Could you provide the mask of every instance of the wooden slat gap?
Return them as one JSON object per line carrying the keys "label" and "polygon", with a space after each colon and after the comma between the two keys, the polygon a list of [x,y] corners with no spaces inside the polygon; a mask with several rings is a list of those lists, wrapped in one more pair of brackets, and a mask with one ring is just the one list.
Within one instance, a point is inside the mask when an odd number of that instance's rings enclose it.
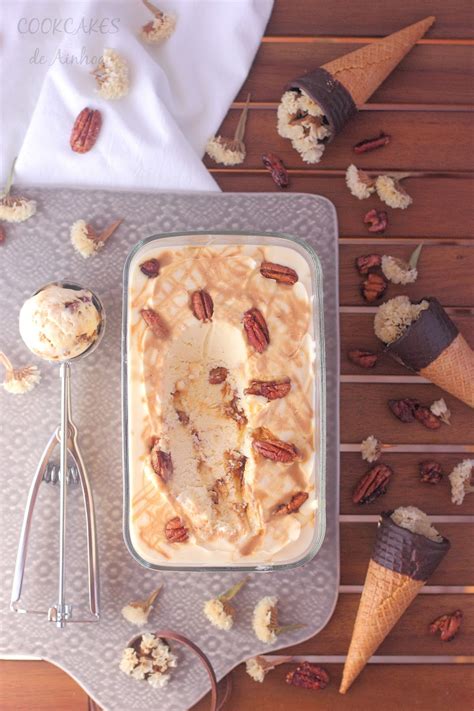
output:
{"label": "wooden slat gap", "polygon": [[[474,176],[474,170],[454,171],[442,171],[442,176],[440,175],[440,171],[413,169],[413,172],[418,174],[406,180],[412,179],[429,178],[439,176],[448,179],[472,179]],[[340,169],[323,169],[287,168],[288,174],[305,176],[309,175],[321,177],[344,177],[347,171]],[[268,170],[264,168],[224,167],[208,167],[209,172],[219,174],[268,174]],[[369,169],[367,172],[374,175],[386,172],[401,172],[386,168],[387,169],[377,171]],[[405,171],[410,172],[412,169],[408,167]],[[418,175],[421,171],[425,175]]]}
{"label": "wooden slat gap", "polygon": [[[265,35],[262,39],[262,43],[266,44],[289,43],[294,44],[298,43],[307,44],[325,44],[329,43],[334,44],[369,44],[385,37],[385,35],[377,36],[324,35],[306,35],[302,36],[292,35]],[[416,42],[416,45],[431,45],[474,46],[474,39],[470,38],[422,38]]]}
{"label": "wooden slat gap", "polygon": [[[414,111],[463,112],[474,112],[474,104],[453,104],[399,103],[393,103],[367,103],[358,108],[362,111],[405,111],[409,112]],[[276,110],[278,106],[278,102],[266,102],[254,101],[250,103],[249,108],[253,110],[272,109]],[[229,108],[233,109],[242,109],[246,104],[242,101],[234,101]]]}

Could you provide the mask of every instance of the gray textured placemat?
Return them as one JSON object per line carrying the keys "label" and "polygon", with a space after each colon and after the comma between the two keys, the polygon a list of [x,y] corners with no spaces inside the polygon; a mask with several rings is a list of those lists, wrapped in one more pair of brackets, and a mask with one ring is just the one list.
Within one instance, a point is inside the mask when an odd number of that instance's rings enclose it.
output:
{"label": "gray textured placemat", "polygon": [[[121,651],[135,631],[120,615],[122,605],[151,591],[161,580],[166,584],[146,629],[170,627],[194,639],[211,659],[219,678],[247,657],[302,641],[322,629],[335,609],[339,578],[338,493],[339,476],[338,377],[339,372],[337,246],[337,226],[333,204],[318,196],[292,194],[160,194],[29,188],[27,194],[38,201],[38,215],[21,225],[7,225],[7,241],[1,248],[2,294],[0,305],[2,332],[0,346],[17,366],[34,361],[19,338],[17,323],[20,305],[37,287],[53,279],[70,278],[98,292],[107,310],[107,332],[96,354],[73,366],[73,415],[80,432],[80,443],[92,483],[97,513],[102,606],[102,620],[96,625],[71,625],[60,631],[42,617],[17,615],[9,611],[9,598],[19,534],[28,487],[44,445],[59,421],[59,380],[57,367],[39,362],[44,379],[34,391],[21,397],[0,392],[2,415],[0,442],[2,469],[1,526],[2,550],[1,563],[1,654],[5,655],[30,655],[50,660],[69,672],[106,711],[158,708],[168,711],[182,711],[195,703],[208,689],[205,673],[187,653],[178,651],[180,662],[166,690],[156,690],[128,678],[117,669]],[[327,533],[323,546],[313,562],[291,571],[254,574],[237,599],[239,615],[232,631],[223,633],[210,626],[202,614],[203,601],[224,591],[240,578],[239,573],[160,573],[142,569],[127,553],[122,537],[122,491],[120,373],[120,338],[123,261],[131,247],[141,239],[160,232],[210,229],[283,232],[311,242],[323,265],[327,368]],[[24,603],[47,607],[56,602],[58,487],[42,484],[33,525],[24,590]],[[68,491],[69,538],[68,597],[78,607],[86,603],[86,570],[82,507],[79,490]],[[250,628],[253,605],[266,593],[280,597],[281,623],[304,622],[306,628],[281,636],[273,647],[258,643]],[[82,217],[99,228],[121,216],[126,221],[98,256],[86,261],[74,252],[68,237],[71,223]]]}

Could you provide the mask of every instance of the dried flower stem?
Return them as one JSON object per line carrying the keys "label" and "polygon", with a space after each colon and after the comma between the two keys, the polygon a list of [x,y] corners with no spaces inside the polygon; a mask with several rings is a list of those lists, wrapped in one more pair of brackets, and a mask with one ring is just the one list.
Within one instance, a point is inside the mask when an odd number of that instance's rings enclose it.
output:
{"label": "dried flower stem", "polygon": [[410,268],[415,269],[417,265],[421,252],[424,243],[420,243],[416,248],[411,255],[409,259],[408,264]]}
{"label": "dried flower stem", "polygon": [[239,592],[249,579],[249,576],[246,576],[240,581],[224,593],[217,598],[222,602],[226,602],[230,600]]}
{"label": "dried flower stem", "polygon": [[248,115],[250,99],[251,95],[249,93],[245,104],[238,122],[234,136],[234,140],[237,141],[242,142],[244,138],[247,119]]}
{"label": "dried flower stem", "polygon": [[4,189],[0,195],[0,199],[6,198],[9,194],[13,183],[14,172],[17,159],[17,157],[15,157],[12,163],[12,164],[9,175],[8,176],[6,184]]}
{"label": "dried flower stem", "polygon": [[112,223],[101,232],[98,234],[95,233],[88,235],[91,240],[101,243],[104,243],[115,231],[123,221],[124,217]]}
{"label": "dried flower stem", "polygon": [[142,0],[142,1],[144,5],[155,17],[160,18],[164,15],[162,11],[147,0]]}

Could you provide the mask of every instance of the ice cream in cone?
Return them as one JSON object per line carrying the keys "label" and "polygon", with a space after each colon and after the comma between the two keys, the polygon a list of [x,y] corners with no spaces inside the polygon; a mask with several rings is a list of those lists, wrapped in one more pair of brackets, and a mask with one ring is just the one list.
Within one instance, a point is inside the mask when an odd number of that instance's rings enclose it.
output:
{"label": "ice cream in cone", "polygon": [[[447,313],[435,298],[427,297],[417,304],[411,304],[407,296],[401,296],[393,299],[380,306],[374,322],[376,335],[387,344],[386,349],[389,354],[404,365],[434,383],[470,406],[474,408],[474,353]],[[414,318],[410,320],[410,310],[412,310]]]}
{"label": "ice cream in cone", "polygon": [[295,149],[299,151],[305,161],[311,163],[318,162],[324,150],[324,145],[333,140],[361,105],[365,103],[435,21],[435,17],[431,16],[390,35],[327,63],[303,76],[289,82],[278,111],[278,128],[280,135],[291,139]]}
{"label": "ice cream in cone", "polygon": [[450,543],[431,526],[425,514],[414,507],[402,507],[393,512],[383,514],[379,523],[374,549],[370,560],[340,687],[340,693],[346,693],[365,665],[422,588],[449,549]]}

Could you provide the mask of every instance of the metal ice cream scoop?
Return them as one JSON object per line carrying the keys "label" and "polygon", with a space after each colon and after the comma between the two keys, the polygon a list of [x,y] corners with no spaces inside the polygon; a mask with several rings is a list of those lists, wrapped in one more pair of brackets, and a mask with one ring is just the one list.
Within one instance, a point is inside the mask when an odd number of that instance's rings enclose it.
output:
{"label": "metal ice cream scoop", "polygon": [[[71,409],[71,363],[90,355],[98,346],[103,336],[105,328],[105,311],[100,299],[88,289],[100,318],[98,328],[94,340],[85,346],[84,351],[75,356],[58,361],[60,365],[61,391],[61,417],[60,424],[53,433],[41,457],[29,491],[20,537],[11,596],[11,610],[21,613],[46,614],[48,619],[61,628],[68,622],[93,622],[99,620],[99,584],[95,516],[92,494],[86,470],[78,445],[77,438],[78,430],[72,420]],[[46,610],[24,609],[20,604],[26,561],[28,543],[34,508],[41,482],[54,480],[51,474],[54,469],[56,479],[59,475],[60,515],[59,538],[59,566],[58,601]],[[66,602],[65,580],[66,544],[66,518],[67,488],[75,479],[79,481],[82,489],[85,513],[87,538],[89,606],[92,617],[85,619],[73,619],[72,604]],[[34,296],[48,287],[57,286],[75,291],[82,291],[84,287],[72,282],[53,282],[45,285],[35,292]],[[58,444],[60,452],[59,473],[57,466],[51,462],[52,455]],[[74,464],[68,469],[68,454]]]}

